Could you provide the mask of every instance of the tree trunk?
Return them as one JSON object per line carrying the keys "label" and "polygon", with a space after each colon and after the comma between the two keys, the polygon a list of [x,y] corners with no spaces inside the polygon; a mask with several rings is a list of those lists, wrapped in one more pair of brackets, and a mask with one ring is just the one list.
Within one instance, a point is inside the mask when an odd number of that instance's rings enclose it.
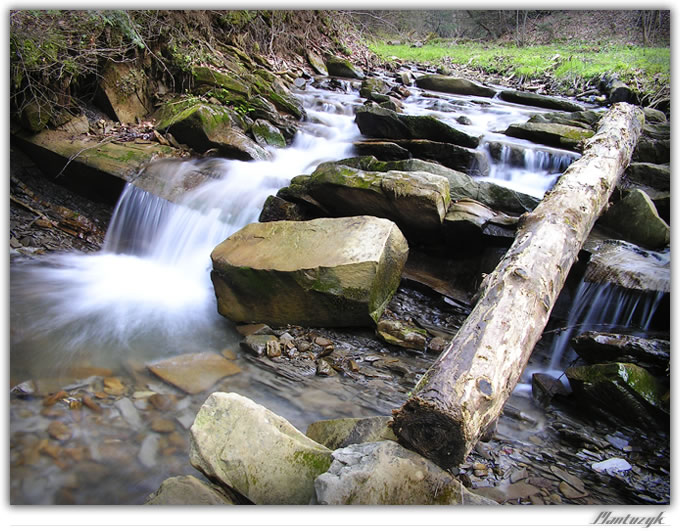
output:
{"label": "tree trunk", "polygon": [[629,163],[642,127],[643,115],[639,108],[620,102],[612,107],[601,120],[598,132],[588,142],[581,158],[570,166],[533,212],[523,215],[513,244],[497,267],[482,283],[475,307],[447,348],[417,384],[410,399],[398,410],[393,411],[393,429],[400,442],[447,468],[459,464],[498,416],[516,384],[548,320],[552,308],[581,247],[604,208],[619,178]]}

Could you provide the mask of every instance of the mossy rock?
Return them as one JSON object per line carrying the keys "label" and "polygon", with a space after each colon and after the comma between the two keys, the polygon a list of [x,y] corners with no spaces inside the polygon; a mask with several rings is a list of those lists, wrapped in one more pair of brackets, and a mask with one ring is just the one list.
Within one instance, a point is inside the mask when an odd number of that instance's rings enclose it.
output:
{"label": "mossy rock", "polygon": [[239,94],[246,97],[250,97],[250,92],[249,87],[234,75],[212,68],[203,66],[199,66],[192,69],[194,80],[197,85],[204,84],[223,88],[233,93]]}
{"label": "mossy rock", "polygon": [[574,391],[583,401],[596,408],[627,420],[647,426],[654,425],[659,418],[663,419],[669,411],[668,389],[656,378],[643,368],[629,363],[609,363],[568,368],[565,372]]}
{"label": "mossy rock", "polygon": [[284,148],[286,145],[286,141],[279,129],[267,121],[266,120],[258,119],[253,124],[251,128],[251,133],[258,144],[263,147],[270,147]]}
{"label": "mossy rock", "polygon": [[304,108],[300,100],[290,93],[284,94],[275,91],[266,94],[266,98],[271,101],[278,110],[291,115],[299,120],[303,119],[306,115]]}
{"label": "mossy rock", "polygon": [[31,133],[37,133],[46,128],[51,117],[51,110],[43,105],[39,105],[35,102],[30,102],[23,108],[21,115],[21,125]]}
{"label": "mossy rock", "polygon": [[348,60],[334,55],[330,55],[325,62],[328,75],[332,76],[356,79],[364,79],[364,73],[360,68],[356,67]]}
{"label": "mossy rock", "polygon": [[386,83],[381,78],[372,77],[363,80],[360,88],[360,96],[369,100],[372,93],[379,94],[383,94],[387,91],[388,87]]}
{"label": "mossy rock", "polygon": [[307,52],[307,59],[310,65],[317,74],[325,76],[328,76],[328,71],[325,64],[323,60],[319,55],[309,49]]}
{"label": "mossy rock", "polygon": [[367,326],[376,323],[398,286],[408,252],[407,242],[395,224],[387,220],[368,216],[336,218],[325,218],[308,221],[282,221],[249,224],[217,246],[211,255],[213,263],[212,278],[218,302],[218,311],[232,321],[258,323],[280,326],[295,324],[306,326]]}
{"label": "mossy rock", "polygon": [[526,139],[534,142],[564,149],[575,151],[580,151],[583,142],[595,134],[593,130],[574,126],[551,123],[536,123],[529,122],[522,124],[512,124],[506,129],[505,134],[516,138]]}

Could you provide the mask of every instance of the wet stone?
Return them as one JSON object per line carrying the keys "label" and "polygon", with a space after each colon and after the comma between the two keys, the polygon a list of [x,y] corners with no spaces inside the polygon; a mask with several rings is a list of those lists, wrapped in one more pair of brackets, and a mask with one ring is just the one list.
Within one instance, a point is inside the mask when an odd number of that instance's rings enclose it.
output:
{"label": "wet stone", "polygon": [[588,494],[587,492],[583,492],[576,489],[566,482],[562,481],[559,485],[559,490],[566,498],[571,499],[581,498],[587,496]]}
{"label": "wet stone", "polygon": [[58,421],[54,421],[49,424],[47,431],[49,435],[53,438],[60,441],[66,441],[72,438],[72,431],[67,425],[62,422]]}
{"label": "wet stone", "polygon": [[203,352],[205,353],[187,354],[148,364],[149,370],[161,379],[190,394],[196,394],[208,390],[220,380],[226,377],[239,373],[241,369],[236,364],[213,352]]}

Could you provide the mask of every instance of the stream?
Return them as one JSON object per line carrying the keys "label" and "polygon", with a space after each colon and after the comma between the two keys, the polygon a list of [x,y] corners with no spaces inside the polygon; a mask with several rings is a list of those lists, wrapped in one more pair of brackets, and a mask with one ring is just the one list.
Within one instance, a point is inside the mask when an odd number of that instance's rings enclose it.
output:
{"label": "stream", "polygon": [[[10,407],[10,487],[12,504],[141,504],[167,477],[184,474],[200,475],[188,463],[188,430],[198,409],[212,391],[240,392],[289,420],[303,432],[311,422],[328,418],[387,415],[405,399],[412,386],[437,356],[429,352],[417,354],[380,343],[371,331],[317,330],[336,344],[360,353],[363,359],[397,360],[401,369],[387,377],[375,371],[350,378],[291,380],[250,361],[235,326],[218,314],[210,274],[210,252],[222,240],[258,218],[263,202],[297,175],[311,173],[319,163],[353,156],[352,142],[362,138],[354,122],[354,109],[363,103],[356,89],[335,92],[309,86],[298,94],[308,114],[291,146],[273,151],[270,161],[245,162],[222,159],[167,161],[163,170],[169,182],[199,171],[212,177],[172,203],[128,183],[121,195],[108,228],[103,249],[94,253],[54,253],[41,257],[10,256],[10,378],[21,390],[12,393]],[[623,426],[615,432],[600,420],[584,419],[567,407],[545,410],[531,400],[531,373],[546,372],[559,377],[576,356],[567,346],[572,333],[544,334],[499,423],[495,438],[479,446],[458,471],[472,488],[494,488],[520,469],[540,477],[554,465],[584,475],[592,503],[669,503],[668,435],[642,433]],[[403,111],[408,114],[430,114],[457,127],[485,137],[479,149],[488,154],[488,142],[499,141],[525,149],[525,165],[518,167],[506,158],[490,160],[491,172],[483,178],[540,198],[552,186],[576,154],[505,137],[499,132],[544,110],[493,100],[481,104],[476,97],[426,94],[414,87]],[[547,327],[576,331],[587,325],[632,328],[641,335],[652,329],[661,295],[650,295],[639,300],[606,285],[591,285],[575,277],[557,305],[564,310]],[[210,390],[189,396],[152,375],[144,365],[185,353],[228,351],[241,371],[216,383]],[[416,314],[438,325],[454,330],[465,316],[435,294],[405,283],[389,307],[396,313]],[[627,481],[583,471],[583,464],[611,456],[616,446],[599,444],[607,434],[629,442],[627,452],[639,455],[636,475]],[[64,389],[73,397],[81,392],[97,398],[98,408],[83,407],[67,397],[49,404],[49,395]],[[553,427],[558,424],[582,435],[581,447],[575,447]],[[570,498],[546,483],[545,491],[555,490],[562,503],[585,503],[582,497]],[[471,474],[474,462],[487,465],[488,474]],[[465,126],[456,121],[462,114],[468,119]]]}

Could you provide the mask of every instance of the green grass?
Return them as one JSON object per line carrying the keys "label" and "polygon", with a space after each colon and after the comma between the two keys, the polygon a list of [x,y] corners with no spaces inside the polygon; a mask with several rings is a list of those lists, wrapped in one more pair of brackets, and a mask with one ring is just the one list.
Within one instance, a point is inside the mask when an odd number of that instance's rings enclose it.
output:
{"label": "green grass", "polygon": [[495,74],[542,78],[549,75],[559,82],[569,83],[579,79],[588,81],[608,73],[616,73],[622,81],[656,85],[663,84],[670,86],[670,48],[649,48],[626,46],[557,45],[520,47],[496,45],[492,46],[473,43],[453,45],[439,44],[427,44],[420,48],[412,48],[407,45],[389,45],[382,43],[369,44],[371,50],[386,61],[393,55],[400,59],[438,65],[448,61],[454,65],[465,65]]}

